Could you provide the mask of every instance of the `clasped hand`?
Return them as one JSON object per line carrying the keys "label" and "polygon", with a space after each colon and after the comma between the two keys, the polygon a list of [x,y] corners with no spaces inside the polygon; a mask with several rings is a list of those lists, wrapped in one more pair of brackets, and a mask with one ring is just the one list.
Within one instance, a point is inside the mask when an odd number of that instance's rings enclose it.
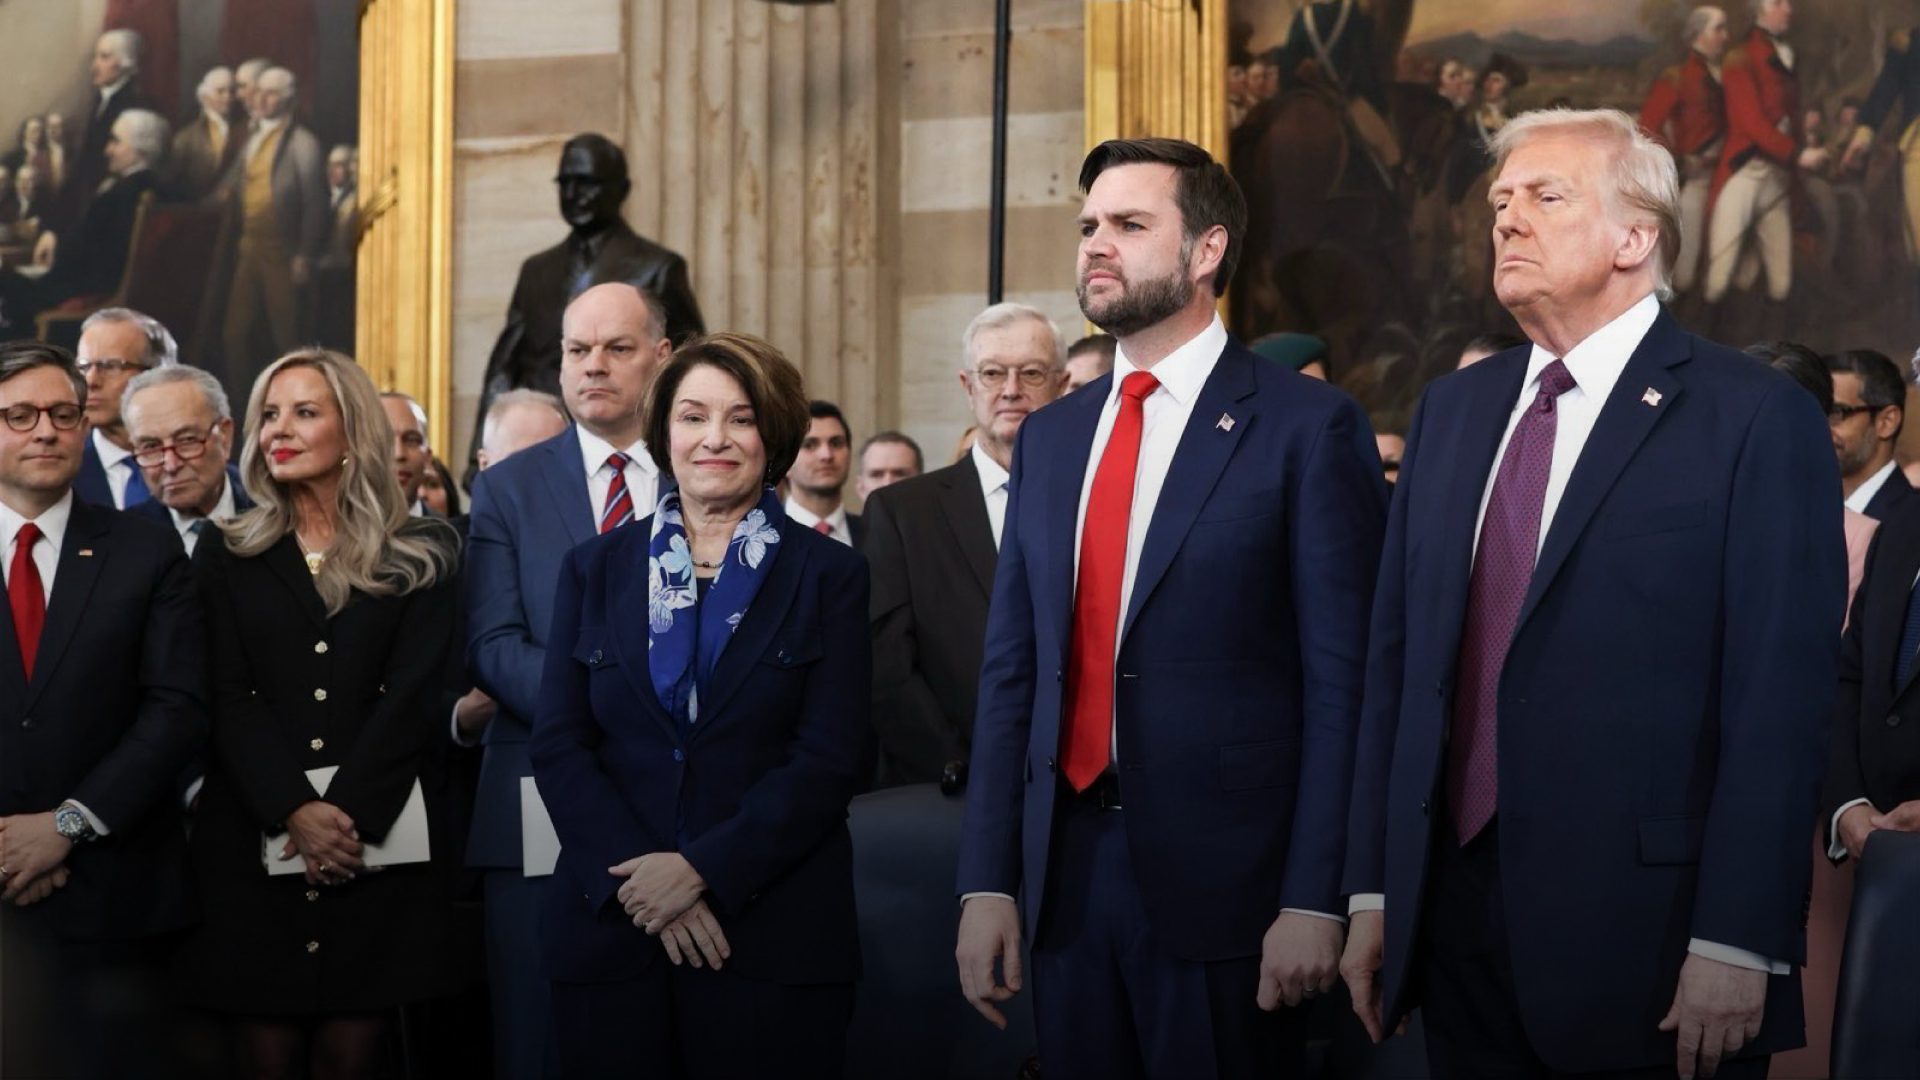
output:
{"label": "clasped hand", "polygon": [[317,799],[303,804],[288,817],[287,824],[289,838],[282,851],[282,858],[289,858],[298,853],[306,862],[305,879],[308,884],[338,884],[353,880],[356,872],[365,868],[361,856],[364,846],[359,840],[351,817],[332,804]]}
{"label": "clasped hand", "polygon": [[7,868],[0,900],[24,907],[39,902],[67,883],[71,871],[63,864],[73,845],[55,829],[52,811],[38,814],[16,815],[0,818],[0,866]]}
{"label": "clasped hand", "polygon": [[706,883],[686,859],[677,852],[658,852],[636,857],[608,868],[609,874],[627,879],[618,889],[617,896],[624,910],[632,919],[635,926],[654,936],[694,905],[706,888]]}

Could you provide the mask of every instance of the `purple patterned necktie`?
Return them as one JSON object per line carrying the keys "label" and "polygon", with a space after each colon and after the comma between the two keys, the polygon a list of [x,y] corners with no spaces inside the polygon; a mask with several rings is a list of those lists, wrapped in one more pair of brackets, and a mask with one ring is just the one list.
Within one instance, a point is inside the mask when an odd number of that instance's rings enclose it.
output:
{"label": "purple patterned necktie", "polygon": [[1576,383],[1562,362],[1556,359],[1541,371],[1538,394],[1517,423],[1500,462],[1480,530],[1459,657],[1447,766],[1447,794],[1458,841],[1464,845],[1483,829],[1496,811],[1498,700],[1501,671],[1536,561],[1544,497],[1552,461],[1557,422],[1556,399]]}

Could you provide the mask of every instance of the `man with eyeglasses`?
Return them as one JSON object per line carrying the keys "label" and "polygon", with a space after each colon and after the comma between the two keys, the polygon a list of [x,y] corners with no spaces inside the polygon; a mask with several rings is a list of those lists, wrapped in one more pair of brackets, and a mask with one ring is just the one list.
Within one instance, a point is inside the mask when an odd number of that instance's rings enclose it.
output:
{"label": "man with eyeglasses", "polygon": [[1903,423],[1906,385],[1896,364],[1882,353],[1864,349],[1845,351],[1826,358],[1834,383],[1834,405],[1829,417],[1832,439],[1840,467],[1846,507],[1880,521],[1915,491],[1893,457]]}
{"label": "man with eyeglasses", "polygon": [[226,520],[253,505],[243,488],[238,470],[229,463],[233,429],[229,400],[218,380],[208,372],[187,365],[177,364],[142,372],[127,383],[122,399],[121,411],[136,461],[152,497],[129,508],[175,529],[190,556],[211,524]]}
{"label": "man with eyeglasses", "polygon": [[0,344],[0,560],[9,617],[0,620],[0,754],[8,778],[0,788],[0,902],[10,905],[0,923],[0,1004],[9,1075],[122,1075],[175,1072],[166,1009],[166,965],[178,934],[194,917],[185,871],[184,828],[172,799],[179,776],[207,735],[208,701],[200,609],[183,549],[171,532],[147,520],[76,498],[72,489],[88,435],[83,404],[88,392],[67,350],[37,341]]}
{"label": "man with eyeglasses", "polygon": [[1051,318],[1034,307],[1010,302],[991,306],[974,317],[961,336],[964,364],[959,377],[979,432],[972,449],[955,464],[875,490],[866,504],[867,554],[872,574],[871,623],[874,646],[874,718],[881,745],[879,784],[887,786],[941,781],[949,764],[968,758],[989,601],[1008,496],[1008,470],[1015,436],[1028,415],[1065,391],[1067,377],[1061,336]]}
{"label": "man with eyeglasses", "polygon": [[394,467],[412,516],[439,516],[421,502],[419,493],[424,480],[432,465],[432,452],[427,431],[427,417],[419,403],[409,395],[396,391],[386,391],[380,397],[394,434]]}
{"label": "man with eyeglasses", "polygon": [[75,492],[84,500],[117,509],[128,509],[151,498],[151,490],[137,462],[122,412],[123,397],[129,382],[143,371],[178,364],[177,347],[170,332],[154,318],[128,308],[104,308],[84,321],[77,348],[77,369],[85,380],[87,391],[85,406],[89,433],[79,474],[74,481]]}

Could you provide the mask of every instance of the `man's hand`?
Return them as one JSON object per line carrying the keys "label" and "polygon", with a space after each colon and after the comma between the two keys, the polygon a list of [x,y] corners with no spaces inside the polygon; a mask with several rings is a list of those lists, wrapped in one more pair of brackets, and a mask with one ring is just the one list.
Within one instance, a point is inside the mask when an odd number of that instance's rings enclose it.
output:
{"label": "man's hand", "polygon": [[1657,1029],[1678,1032],[1677,1069],[1680,1080],[1714,1076],[1721,1061],[1730,1058],[1759,1034],[1766,996],[1767,973],[1689,954],[1683,964],[1673,1005]]}
{"label": "man's hand", "polygon": [[1340,964],[1340,972],[1349,989],[1352,1007],[1373,1042],[1380,1043],[1385,1037],[1380,984],[1377,978],[1383,963],[1384,912],[1379,910],[1353,912],[1350,918],[1346,945]]}
{"label": "man's hand", "polygon": [[1881,816],[1870,804],[1862,803],[1849,808],[1841,814],[1836,825],[1837,838],[1850,857],[1856,860],[1860,858],[1866,840],[1875,827],[1871,820]]}
{"label": "man's hand", "polygon": [[1314,995],[1331,990],[1336,976],[1341,950],[1342,924],[1332,919],[1295,912],[1281,912],[1263,938],[1259,980],[1256,999],[1260,1009],[1271,1011],[1283,1003],[1293,1007]]}
{"label": "man's hand", "polygon": [[39,877],[62,865],[74,844],[55,829],[52,810],[38,814],[16,815],[0,818],[0,864],[6,871],[4,892],[0,892],[0,901],[18,901]]}
{"label": "man's hand", "polygon": [[662,929],[658,936],[675,966],[685,962],[696,968],[708,965],[719,971],[724,960],[730,957],[731,951],[719,924],[702,898]]}
{"label": "man's hand", "polygon": [[[1011,999],[1022,988],[1020,919],[1015,904],[1003,897],[980,896],[965,900],[959,923],[955,956],[963,995],[989,1022],[1004,1031],[1008,1021],[995,1004]],[[994,973],[995,960],[1000,963],[1005,982],[997,982]]]}
{"label": "man's hand", "polygon": [[49,231],[41,234],[33,249],[31,259],[31,265],[38,267],[51,267],[57,257],[58,237],[54,232]]}
{"label": "man's hand", "polygon": [[1807,147],[1802,150],[1798,156],[1798,165],[1800,169],[1808,171],[1817,171],[1825,168],[1831,157],[1831,151],[1824,147]]}
{"label": "man's hand", "polygon": [[1845,149],[1842,159],[1842,166],[1848,170],[1858,169],[1864,162],[1873,142],[1873,133],[1869,130],[1856,130]]}
{"label": "man's hand", "polygon": [[69,881],[70,870],[63,864],[54,867],[51,871],[24,883],[17,898],[12,901],[16,906],[24,908],[47,898],[55,890],[62,887]]}
{"label": "man's hand", "polygon": [[357,837],[351,817],[332,804],[319,800],[313,800],[299,806],[287,819],[289,839],[282,853],[284,858],[296,853],[306,861],[305,879],[308,884],[339,884],[353,879],[355,872],[365,868],[360,857],[364,847]]}
{"label": "man's hand", "polygon": [[[1911,800],[1899,804],[1886,814],[1872,814],[1866,823],[1869,829],[1889,829],[1897,831],[1920,831],[1920,800]],[[1856,806],[1855,810],[1865,808]]]}
{"label": "man's hand", "polygon": [[455,721],[464,738],[469,739],[476,738],[497,713],[497,706],[494,700],[479,688],[470,690],[456,702]]}
{"label": "man's hand", "polygon": [[617,897],[635,925],[654,936],[690,908],[706,889],[706,883],[686,859],[677,852],[659,852],[633,858],[607,869],[610,874],[628,879],[618,888]]}

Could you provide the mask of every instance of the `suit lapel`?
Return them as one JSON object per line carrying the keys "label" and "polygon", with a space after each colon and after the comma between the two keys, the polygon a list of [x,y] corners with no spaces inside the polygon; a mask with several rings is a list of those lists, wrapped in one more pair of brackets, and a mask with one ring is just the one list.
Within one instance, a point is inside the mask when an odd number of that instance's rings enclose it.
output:
{"label": "suit lapel", "polygon": [[[1603,408],[1577,460],[1546,534],[1514,632],[1519,633],[1600,505],[1631,458],[1662,417],[1671,412],[1685,387],[1668,369],[1689,359],[1691,354],[1684,332],[1663,309],[1626,365]],[[1643,398],[1658,401],[1651,407]]]}
{"label": "suit lapel", "polygon": [[[56,566],[53,588],[43,624],[34,671],[26,686],[25,708],[30,709],[51,678],[53,670],[66,657],[69,644],[80,623],[95,584],[111,552],[103,540],[109,530],[111,510],[101,510],[75,498]],[[11,663],[19,665],[17,638]]]}
{"label": "suit lapel", "polygon": [[1876,680],[1879,686],[1893,685],[1895,701],[1907,693],[1920,675],[1920,664],[1916,664],[1904,680],[1894,684],[1898,661],[1898,646],[1902,643],[1907,611],[1916,576],[1920,571],[1920,542],[1910,542],[1898,550],[1884,548],[1868,585],[1878,585],[1869,596],[1862,638],[1863,642],[1888,643],[1862,658],[1863,679]]}
{"label": "suit lapel", "polygon": [[747,678],[752,667],[771,645],[774,635],[784,626],[808,560],[807,552],[799,539],[801,528],[787,519],[781,527],[782,539],[767,578],[761,585],[735,632],[719,656],[710,683],[711,701],[701,703],[699,720],[694,726],[694,738],[723,715],[723,710]]}
{"label": "suit lapel", "polygon": [[548,467],[540,470],[558,519],[570,538],[570,547],[595,536],[595,523],[576,431],[570,428],[538,448],[549,457]]}
{"label": "suit lapel", "polygon": [[297,541],[292,534],[288,534],[262,554],[261,559],[275,576],[293,597],[301,610],[316,627],[324,629],[328,626],[329,618],[326,608],[313,583],[313,576],[306,566]]}
{"label": "suit lapel", "polygon": [[[1118,635],[1123,643],[1135,618],[1164,575],[1244,433],[1259,421],[1258,414],[1234,403],[1250,398],[1257,390],[1255,361],[1230,340],[1196,399],[1168,469],[1147,531],[1129,602]],[[1234,424],[1221,426],[1219,417],[1240,411]]]}
{"label": "suit lapel", "polygon": [[[652,683],[649,664],[649,616],[648,589],[650,572],[647,554],[648,534],[638,529],[618,530],[615,548],[607,563],[609,577],[607,602],[609,638],[634,695],[643,703],[644,711],[671,734],[677,735],[677,723],[660,702]],[[572,647],[571,643],[550,643],[549,647]]]}
{"label": "suit lapel", "polygon": [[980,487],[980,477],[969,453],[957,465],[942,476],[938,496],[940,506],[965,560],[984,593],[990,596],[993,576],[997,563],[997,550],[994,545],[990,521]]}
{"label": "suit lapel", "polygon": [[1054,451],[1033,460],[1046,462],[1046,519],[1040,535],[1051,545],[1043,554],[1053,592],[1046,600],[1052,604],[1060,654],[1066,655],[1071,628],[1073,595],[1075,586],[1076,524],[1091,447],[1103,408],[1111,389],[1112,377],[1110,373],[1092,382],[1093,391],[1059,400],[1048,407],[1063,410],[1062,429]]}

